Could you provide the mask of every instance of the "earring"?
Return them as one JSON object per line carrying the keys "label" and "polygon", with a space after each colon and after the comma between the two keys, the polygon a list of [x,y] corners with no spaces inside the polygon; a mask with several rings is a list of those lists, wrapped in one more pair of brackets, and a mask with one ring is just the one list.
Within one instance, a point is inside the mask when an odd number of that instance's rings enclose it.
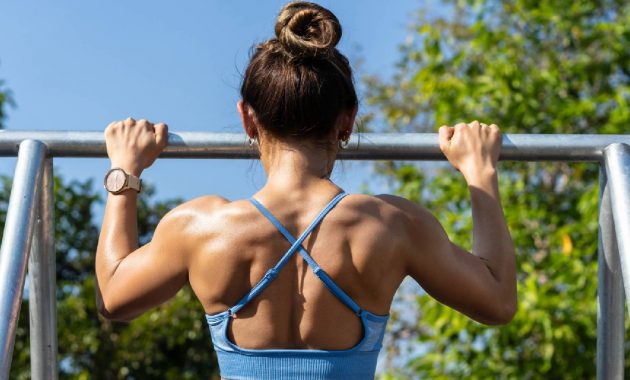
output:
{"label": "earring", "polygon": [[250,147],[253,147],[254,145],[257,141],[257,140],[254,136],[254,138],[249,137],[248,136],[247,141]]}
{"label": "earring", "polygon": [[349,137],[348,137],[344,139],[340,139],[338,142],[340,150],[341,149],[346,149],[349,144]]}

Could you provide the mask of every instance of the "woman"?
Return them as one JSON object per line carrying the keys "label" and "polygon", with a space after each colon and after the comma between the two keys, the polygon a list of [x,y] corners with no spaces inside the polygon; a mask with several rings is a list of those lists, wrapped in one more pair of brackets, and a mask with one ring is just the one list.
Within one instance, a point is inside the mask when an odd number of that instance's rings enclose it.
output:
{"label": "woman", "polygon": [[350,137],[358,107],[349,61],[335,48],[342,34],[338,19],[324,7],[299,1],[284,6],[275,25],[276,37],[257,46],[245,74],[238,109],[245,132],[258,146],[268,182],[249,200],[230,201],[219,196],[207,196],[184,203],[167,214],[159,224],[150,244],[137,248],[136,203],[140,174],[155,160],[167,143],[167,125],[129,119],[110,124],[104,132],[113,169],[105,179],[109,192],[96,258],[99,310],[108,319],[129,320],[169,299],[188,281],[205,310],[223,378],[372,378],[392,299],[403,278],[410,275],[433,297],[484,324],[509,323],[516,309],[515,254],[499,200],[496,165],[501,143],[499,128],[475,122],[439,128],[440,147],[452,165],[461,172],[469,185],[473,211],[473,255],[450,242],[440,225],[428,210],[403,198],[389,195],[371,196],[345,193],[329,179],[337,154]]}

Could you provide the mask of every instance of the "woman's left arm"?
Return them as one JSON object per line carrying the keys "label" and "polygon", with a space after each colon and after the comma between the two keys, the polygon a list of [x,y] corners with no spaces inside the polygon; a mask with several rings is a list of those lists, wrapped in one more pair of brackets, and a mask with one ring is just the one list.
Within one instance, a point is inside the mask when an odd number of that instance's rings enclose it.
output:
{"label": "woman's left arm", "polygon": [[[186,240],[177,238],[175,231],[181,231],[186,222],[185,214],[174,210],[162,219],[155,232],[152,241],[138,249],[137,210],[137,190],[130,189],[117,194],[109,193],[96,254],[97,304],[99,310],[106,318],[120,320],[131,320],[150,308],[165,301],[174,295],[187,281],[187,247],[181,242]],[[124,121],[110,124],[105,131],[107,150],[113,168],[122,168],[126,173],[139,177],[144,169],[152,164],[167,144],[168,133],[166,124],[153,124],[145,120],[136,121],[130,118]]]}

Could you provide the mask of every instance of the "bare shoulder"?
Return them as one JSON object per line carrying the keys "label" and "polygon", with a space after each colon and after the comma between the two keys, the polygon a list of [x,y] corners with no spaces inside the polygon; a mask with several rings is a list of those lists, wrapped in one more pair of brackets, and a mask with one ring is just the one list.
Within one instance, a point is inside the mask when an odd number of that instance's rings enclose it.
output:
{"label": "bare shoulder", "polygon": [[356,217],[364,220],[368,220],[373,217],[384,222],[390,222],[392,218],[396,218],[398,211],[387,202],[381,199],[380,196],[376,196],[364,194],[352,194],[342,201],[342,207],[347,215]]}
{"label": "bare shoulder", "polygon": [[402,197],[386,194],[375,195],[361,194],[351,194],[346,202],[355,207],[362,208],[377,208],[381,210],[389,210],[393,211],[397,209],[406,202],[412,204],[414,204]]}
{"label": "bare shoulder", "polygon": [[198,231],[198,226],[208,220],[215,213],[231,202],[222,196],[211,195],[196,198],[185,202],[172,209],[162,218],[157,227],[154,238],[164,238],[181,239]]}
{"label": "bare shoulder", "polygon": [[406,237],[410,239],[414,244],[421,240],[432,240],[437,235],[443,235],[443,228],[435,216],[426,208],[418,204],[403,197],[387,194],[382,194],[371,197],[379,205],[381,210],[386,210],[386,214],[390,214],[392,219],[396,221],[397,231],[401,238]]}
{"label": "bare shoulder", "polygon": [[405,198],[393,195],[384,194],[380,195],[353,195],[348,198],[346,206],[350,210],[349,215],[357,215],[349,220],[357,220],[357,223],[348,225],[353,236],[359,236],[362,244],[377,252],[379,257],[385,257],[387,261],[378,261],[381,268],[386,268],[395,278],[394,283],[398,286],[398,281],[408,275],[421,279],[426,268],[430,268],[431,254],[445,250],[440,243],[444,241],[444,232],[436,218],[425,208]]}
{"label": "bare shoulder", "polygon": [[207,195],[192,199],[181,204],[176,207],[167,214],[167,216],[176,217],[182,217],[192,213],[209,213],[215,211],[221,207],[231,202],[227,199],[217,195]]}
{"label": "bare shoulder", "polygon": [[358,212],[364,217],[372,217],[387,226],[388,230],[396,231],[396,235],[403,237],[407,235],[417,237],[419,233],[441,227],[436,219],[428,209],[402,197],[388,194],[372,195],[354,194],[348,199],[347,203],[350,208]]}
{"label": "bare shoulder", "polygon": [[426,227],[433,224],[438,223],[437,220],[429,210],[421,205],[402,197],[389,194],[381,194],[374,197],[391,209],[400,217],[405,218],[408,222],[413,224]]}

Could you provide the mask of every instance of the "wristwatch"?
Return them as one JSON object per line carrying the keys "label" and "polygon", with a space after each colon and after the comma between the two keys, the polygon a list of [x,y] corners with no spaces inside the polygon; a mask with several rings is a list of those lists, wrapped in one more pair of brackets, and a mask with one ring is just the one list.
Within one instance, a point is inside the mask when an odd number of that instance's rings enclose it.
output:
{"label": "wristwatch", "polygon": [[131,189],[141,192],[141,179],[131,174],[127,173],[121,168],[113,168],[107,172],[104,179],[104,186],[106,190],[113,194],[119,194],[126,190]]}

